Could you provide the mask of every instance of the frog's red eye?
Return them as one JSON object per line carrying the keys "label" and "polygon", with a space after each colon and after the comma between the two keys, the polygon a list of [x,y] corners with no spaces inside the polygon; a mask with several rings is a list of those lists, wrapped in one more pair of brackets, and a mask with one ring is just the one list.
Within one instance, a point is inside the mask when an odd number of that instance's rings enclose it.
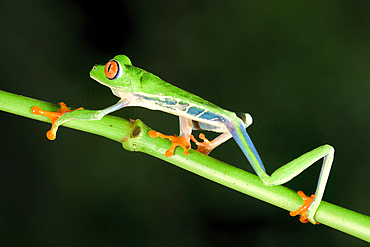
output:
{"label": "frog's red eye", "polygon": [[118,74],[119,70],[119,66],[117,61],[111,60],[105,66],[104,70],[105,74],[108,79],[114,79]]}

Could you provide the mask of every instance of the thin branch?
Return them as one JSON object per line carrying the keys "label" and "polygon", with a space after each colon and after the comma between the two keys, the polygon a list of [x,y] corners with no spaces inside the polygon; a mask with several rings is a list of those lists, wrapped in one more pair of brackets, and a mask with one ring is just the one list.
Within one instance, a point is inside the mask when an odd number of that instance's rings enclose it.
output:
{"label": "thin branch", "polygon": [[[264,186],[257,176],[235,167],[190,149],[190,155],[184,155],[182,149],[177,148],[173,157],[165,157],[164,153],[170,146],[170,141],[160,138],[151,138],[148,134],[149,128],[140,120],[132,121],[112,116],[105,116],[101,121],[71,121],[63,125],[63,126],[91,133],[105,137],[121,143],[126,150],[143,152],[168,162],[203,177],[230,188],[261,200],[289,211],[293,211],[299,208],[303,203],[301,198],[292,190],[283,186],[276,186],[270,187]],[[364,240],[370,243],[370,217],[355,212],[326,202],[322,201],[315,216],[316,221]],[[31,108],[36,105],[45,110],[50,111],[54,111],[58,109],[58,105],[10,93],[2,91],[0,91],[0,110],[45,122],[50,122],[46,117],[33,115],[31,112]]]}

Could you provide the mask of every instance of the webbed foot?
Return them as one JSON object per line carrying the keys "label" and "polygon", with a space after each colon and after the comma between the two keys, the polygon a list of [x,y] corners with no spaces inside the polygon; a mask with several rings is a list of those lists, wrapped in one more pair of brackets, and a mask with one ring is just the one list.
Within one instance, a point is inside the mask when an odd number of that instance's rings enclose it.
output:
{"label": "webbed foot", "polygon": [[46,135],[49,140],[54,140],[56,137],[56,133],[58,128],[60,124],[56,124],[56,123],[60,117],[62,117],[65,113],[72,112],[72,111],[85,109],[81,107],[77,109],[73,110],[69,110],[66,105],[65,103],[62,102],[58,103],[60,107],[57,111],[53,112],[47,111],[42,110],[41,108],[37,106],[33,106],[31,110],[31,112],[35,115],[41,115],[49,118],[52,124],[52,128],[48,131]]}
{"label": "webbed foot", "polygon": [[189,154],[188,150],[191,149],[190,141],[185,138],[184,136],[170,135],[165,135],[159,132],[152,130],[151,131],[150,129],[149,134],[152,138],[156,137],[160,137],[166,139],[168,139],[172,141],[172,144],[170,148],[165,152],[165,156],[167,157],[171,157],[174,153],[175,148],[178,146],[182,147],[184,150],[184,154],[187,155]]}
{"label": "webbed foot", "polygon": [[[303,204],[300,208],[295,211],[291,211],[290,214],[292,217],[296,216],[300,214],[300,220],[302,223],[306,223],[309,222],[307,214],[308,212],[308,210],[315,197],[315,195],[311,195],[311,197],[307,197],[304,193],[303,191],[297,191],[298,195],[302,197],[304,203]],[[312,224],[321,224],[317,222],[316,222]]]}
{"label": "webbed foot", "polygon": [[199,142],[192,134],[190,137],[191,139],[198,147],[196,151],[200,152],[207,155],[213,150],[214,146],[213,142],[208,140],[203,133],[200,133],[199,136],[199,138],[203,140],[203,142]]}

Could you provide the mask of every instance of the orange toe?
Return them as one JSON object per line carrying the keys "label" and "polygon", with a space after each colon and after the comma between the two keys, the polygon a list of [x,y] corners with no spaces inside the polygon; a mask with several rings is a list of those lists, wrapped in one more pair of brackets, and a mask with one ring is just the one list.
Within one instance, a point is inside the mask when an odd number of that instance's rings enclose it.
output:
{"label": "orange toe", "polygon": [[152,130],[151,131],[150,129],[149,134],[152,138],[156,137],[160,137],[166,139],[168,139],[172,141],[172,144],[170,148],[165,152],[165,156],[167,157],[171,157],[174,153],[175,148],[178,146],[182,147],[184,150],[184,154],[187,155],[189,154],[188,150],[191,148],[189,140],[182,136],[180,137],[176,135],[165,135],[159,132]]}
{"label": "orange toe", "polygon": [[[311,195],[311,197],[307,197],[304,193],[303,191],[298,191],[297,194],[302,197],[302,198],[304,202],[302,206],[295,211],[291,211],[290,214],[292,217],[296,216],[300,214],[300,220],[302,223],[306,223],[310,221],[308,220],[307,216],[307,212],[309,208],[315,197],[315,195]],[[317,224],[319,224],[318,221]]]}
{"label": "orange toe", "polygon": [[[31,112],[35,115],[41,115],[46,117],[49,118],[52,124],[52,128],[47,132],[47,137],[49,140],[53,140],[55,139],[55,135],[53,132],[53,131],[55,127],[55,122],[64,114],[68,112],[75,111],[73,110],[69,110],[66,105],[65,103],[62,102],[58,103],[60,106],[60,107],[57,111],[53,112],[47,111],[42,110],[41,108],[37,106],[33,106],[31,110]],[[77,109],[74,109],[76,110],[85,109],[81,107]]]}
{"label": "orange toe", "polygon": [[213,143],[207,139],[203,133],[200,133],[199,136],[199,138],[203,140],[203,142],[198,142],[196,138],[192,135],[191,134],[191,139],[197,146],[198,147],[196,151],[200,152],[207,155],[213,150]]}

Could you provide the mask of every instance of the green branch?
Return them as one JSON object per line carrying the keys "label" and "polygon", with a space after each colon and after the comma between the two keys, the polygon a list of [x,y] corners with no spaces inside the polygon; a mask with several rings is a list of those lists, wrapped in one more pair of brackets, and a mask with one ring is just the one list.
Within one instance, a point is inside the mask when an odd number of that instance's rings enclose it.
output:
{"label": "green branch", "polygon": [[[112,116],[105,116],[101,121],[70,121],[62,126],[68,127],[99,135],[121,143],[126,150],[143,152],[168,162],[196,174],[220,184],[274,205],[289,211],[293,211],[299,208],[303,203],[301,198],[292,190],[283,186],[276,186],[270,187],[264,186],[258,177],[243,170],[237,168],[195,151],[190,150],[190,155],[184,155],[182,149],[177,148],[174,156],[165,158],[164,153],[170,146],[170,141],[159,138],[151,138],[148,134],[149,128],[140,120],[132,121]],[[315,216],[316,221],[364,240],[370,243],[370,217],[340,207],[326,202],[322,201]],[[37,104],[42,110],[55,111],[60,107],[58,105],[45,102],[14,94],[0,91],[0,110],[45,122],[51,122],[46,117],[33,115],[30,109]]]}

